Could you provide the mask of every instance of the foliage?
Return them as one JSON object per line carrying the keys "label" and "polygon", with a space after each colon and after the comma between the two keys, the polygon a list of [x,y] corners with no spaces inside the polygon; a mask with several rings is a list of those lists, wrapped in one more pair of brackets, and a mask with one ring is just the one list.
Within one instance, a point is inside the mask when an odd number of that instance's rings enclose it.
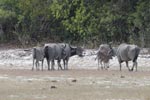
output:
{"label": "foliage", "polygon": [[149,16],[150,18],[150,1],[146,0],[87,0],[0,0],[0,24],[4,32],[3,40],[10,42],[10,41],[14,40],[18,40],[22,45],[26,45],[26,43],[39,42],[45,41],[50,42],[69,42],[89,44],[93,44],[93,46],[99,45],[100,43],[113,42],[117,43],[126,42],[135,43],[144,46],[147,44],[150,39],[149,33],[150,21]]}

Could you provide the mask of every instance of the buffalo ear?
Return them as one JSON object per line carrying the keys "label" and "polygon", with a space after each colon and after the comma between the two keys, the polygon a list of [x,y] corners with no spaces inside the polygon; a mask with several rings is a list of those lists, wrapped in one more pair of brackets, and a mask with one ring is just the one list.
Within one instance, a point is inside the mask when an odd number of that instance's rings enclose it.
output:
{"label": "buffalo ear", "polygon": [[70,46],[71,50],[77,49],[76,48],[76,47]]}
{"label": "buffalo ear", "polygon": [[65,48],[66,48],[66,44],[62,47]]}
{"label": "buffalo ear", "polygon": [[59,46],[63,49],[67,48],[66,47],[66,44]]}
{"label": "buffalo ear", "polygon": [[108,55],[112,57],[113,56],[115,56],[115,52],[113,48],[108,52]]}

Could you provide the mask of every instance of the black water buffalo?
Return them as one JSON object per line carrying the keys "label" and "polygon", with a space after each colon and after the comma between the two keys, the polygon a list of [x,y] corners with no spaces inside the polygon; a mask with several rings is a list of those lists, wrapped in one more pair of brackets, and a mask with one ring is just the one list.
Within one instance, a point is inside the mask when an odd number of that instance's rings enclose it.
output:
{"label": "black water buffalo", "polygon": [[[137,60],[140,50],[140,48],[136,45],[134,45],[126,44],[125,43],[120,45],[119,46],[116,53],[120,66],[120,72],[121,70],[121,63],[125,61],[126,63],[126,65],[129,71],[133,71],[135,65],[136,69],[137,72]],[[128,61],[132,61],[131,60],[133,61],[133,66],[131,70],[128,65]]]}
{"label": "black water buffalo", "polygon": [[70,57],[76,55],[80,56],[80,57],[84,55],[82,55],[83,49],[80,47],[75,47],[68,45],[70,44],[60,43],[52,43],[48,44],[45,44],[45,51],[44,49],[45,53],[45,56],[47,60],[48,66],[48,70],[50,70],[50,65],[49,65],[51,61],[51,69],[54,70],[54,60],[57,60],[58,66],[58,68],[63,69],[60,63],[61,61],[62,60],[63,60],[64,66],[64,70],[67,70],[68,68],[68,62]]}
{"label": "black water buffalo", "polygon": [[105,68],[104,69],[110,68],[109,67],[109,60],[113,58],[111,57],[114,56],[113,50],[110,45],[106,44],[101,44],[97,53],[97,55],[96,59],[98,59],[98,71],[100,69],[99,64],[101,64],[101,69]]}
{"label": "black water buffalo", "polygon": [[47,60],[48,68],[49,71],[50,69],[50,61],[51,63],[51,70],[54,70],[54,60],[57,60],[58,66],[58,70],[59,68],[62,69],[62,67],[60,63],[61,59],[62,59],[64,54],[63,55],[64,51],[65,46],[64,48],[65,44],[64,46],[57,43],[51,43],[49,44],[45,44],[44,53],[45,51],[45,56]]}
{"label": "black water buffalo", "polygon": [[[33,48],[32,55],[33,55],[33,67],[32,67],[32,70],[34,70],[34,63],[36,65],[36,69],[40,69],[38,68],[39,67],[39,61],[41,61],[42,62],[42,70],[43,70],[43,62],[44,62],[44,48],[43,47],[35,47]],[[36,61],[35,60],[36,60]],[[34,62],[35,61],[35,62]]]}
{"label": "black water buffalo", "polygon": [[83,48],[79,47],[74,47],[68,44],[61,44],[66,46],[63,47],[65,47],[64,50],[65,53],[62,54],[64,54],[62,60],[63,58],[64,68],[66,70],[68,70],[68,64],[69,58],[75,55],[78,55],[79,57],[83,57],[83,50],[84,52]]}

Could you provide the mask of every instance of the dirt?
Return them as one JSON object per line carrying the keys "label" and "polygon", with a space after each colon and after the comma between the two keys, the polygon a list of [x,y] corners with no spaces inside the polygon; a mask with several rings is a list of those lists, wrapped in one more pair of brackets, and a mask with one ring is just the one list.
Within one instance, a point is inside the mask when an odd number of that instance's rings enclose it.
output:
{"label": "dirt", "polygon": [[81,69],[79,70],[75,69],[64,71],[35,71],[20,69],[0,69],[0,100],[150,100],[150,72],[146,71],[130,72],[126,70],[121,71],[121,72],[117,70],[85,70]]}

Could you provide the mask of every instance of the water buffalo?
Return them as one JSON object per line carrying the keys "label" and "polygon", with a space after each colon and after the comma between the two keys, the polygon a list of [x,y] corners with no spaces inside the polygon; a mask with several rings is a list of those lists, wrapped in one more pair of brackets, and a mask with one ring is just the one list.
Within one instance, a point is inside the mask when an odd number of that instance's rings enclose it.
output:
{"label": "water buffalo", "polygon": [[62,44],[65,45],[64,52],[66,53],[62,53],[66,55],[63,55],[63,56],[62,60],[63,58],[64,68],[66,70],[68,70],[68,62],[70,57],[76,55],[80,56],[78,57],[83,57],[83,50],[84,52],[83,48],[79,47],[75,47],[71,46],[68,44]]}
{"label": "water buffalo", "polygon": [[[39,65],[39,61],[43,62],[42,63],[42,71],[43,69],[44,56],[44,48],[42,47],[34,47],[33,50],[32,55],[33,53],[33,64],[32,70],[34,70],[34,63],[35,63],[36,66],[36,69],[38,69]],[[36,60],[36,62],[35,62],[34,61]]]}
{"label": "water buffalo", "polygon": [[53,71],[54,67],[54,60],[58,60],[57,61],[59,67],[57,67],[62,69],[61,65],[60,63],[62,58],[64,65],[64,70],[67,70],[68,68],[68,62],[70,57],[76,55],[80,56],[80,57],[84,55],[82,55],[83,49],[80,47],[75,47],[68,45],[70,44],[60,43],[52,43],[48,44],[45,44],[45,51],[44,49],[45,53],[45,56],[47,60],[48,66],[48,70],[50,70],[49,65],[51,61],[51,67]]}
{"label": "water buffalo", "polygon": [[109,60],[113,58],[111,57],[114,56],[113,49],[112,50],[111,45],[105,44],[101,44],[97,53],[97,55],[96,59],[98,59],[98,71],[100,69],[99,64],[101,64],[101,69],[105,68],[104,69],[110,68],[109,67]]}
{"label": "water buffalo", "polygon": [[[134,45],[126,44],[125,43],[120,45],[119,46],[116,53],[120,66],[120,72],[121,70],[121,66],[122,68],[121,63],[125,61],[126,63],[126,65],[129,71],[133,71],[135,65],[136,69],[137,72],[137,60],[140,50],[140,48],[136,45]],[[128,65],[128,61],[132,61],[131,60],[133,61],[133,66],[131,70]]]}
{"label": "water buffalo", "polygon": [[49,44],[45,44],[44,53],[45,51],[45,56],[47,60],[48,68],[49,71],[50,69],[50,61],[51,63],[51,70],[54,70],[54,60],[57,60],[58,66],[58,70],[59,68],[62,69],[60,62],[63,57],[64,53],[63,55],[64,52],[63,51],[65,47],[65,44],[64,46],[56,43],[51,43]]}

